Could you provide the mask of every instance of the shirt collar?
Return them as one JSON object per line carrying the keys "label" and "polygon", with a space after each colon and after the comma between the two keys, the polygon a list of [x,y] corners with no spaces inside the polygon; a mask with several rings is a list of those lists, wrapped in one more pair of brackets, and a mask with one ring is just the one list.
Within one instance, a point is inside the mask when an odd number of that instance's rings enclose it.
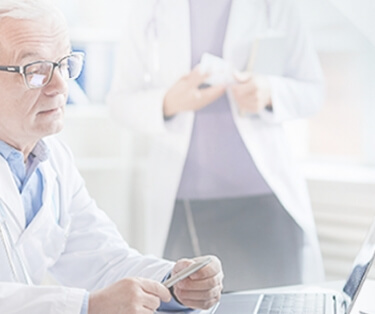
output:
{"label": "shirt collar", "polygon": [[31,152],[29,157],[32,156],[32,158],[36,158],[39,162],[43,162],[47,160],[49,155],[49,149],[43,140],[39,140]]}
{"label": "shirt collar", "polygon": [[[39,140],[31,152],[29,158],[31,157],[32,159],[37,158],[38,162],[42,162],[48,159],[49,154],[49,150],[47,146],[43,140]],[[22,155],[23,157],[23,154],[18,150],[3,141],[0,140],[0,155],[2,155],[4,159],[6,159],[9,163],[13,156]]]}

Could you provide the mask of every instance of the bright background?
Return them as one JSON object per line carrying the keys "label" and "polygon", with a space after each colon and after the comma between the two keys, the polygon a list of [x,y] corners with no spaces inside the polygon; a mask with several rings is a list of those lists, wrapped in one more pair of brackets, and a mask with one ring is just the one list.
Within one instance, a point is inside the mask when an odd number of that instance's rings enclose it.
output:
{"label": "bright background", "polygon": [[[354,257],[375,213],[375,87],[375,0],[295,0],[300,4],[302,17],[311,28],[311,34],[324,71],[327,88],[327,97],[323,108],[320,113],[310,119],[290,122],[286,126],[296,159],[306,177],[316,220],[328,279],[343,279],[349,271]],[[104,104],[105,96],[110,85],[114,65],[113,55],[116,42],[120,38],[123,21],[122,14],[126,8],[124,0],[54,0],[60,5],[68,19],[74,48],[86,51],[86,65],[84,75],[79,79],[87,94],[75,89],[72,104],[67,111],[67,125],[61,136],[70,144],[76,156],[78,165],[87,183],[89,190],[98,203],[116,222],[120,231],[130,244],[142,251],[144,247],[143,202],[143,179],[149,139],[122,129],[111,122]]]}

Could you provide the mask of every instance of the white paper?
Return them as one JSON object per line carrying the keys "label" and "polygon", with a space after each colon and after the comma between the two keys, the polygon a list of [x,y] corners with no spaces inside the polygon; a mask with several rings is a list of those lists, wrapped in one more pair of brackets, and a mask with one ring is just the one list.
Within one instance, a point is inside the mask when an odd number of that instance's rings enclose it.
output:
{"label": "white paper", "polygon": [[231,64],[223,59],[214,55],[205,52],[202,56],[201,61],[199,65],[199,69],[202,74],[208,73],[210,75],[205,81],[206,84],[213,85],[226,85],[234,82],[233,74],[235,70]]}

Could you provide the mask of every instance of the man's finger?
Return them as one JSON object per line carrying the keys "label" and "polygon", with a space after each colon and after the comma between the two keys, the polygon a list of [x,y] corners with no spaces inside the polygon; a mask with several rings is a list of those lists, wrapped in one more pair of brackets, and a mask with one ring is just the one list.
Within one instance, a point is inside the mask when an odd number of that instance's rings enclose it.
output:
{"label": "man's finger", "polygon": [[171,299],[171,295],[168,289],[161,284],[161,283],[151,280],[143,279],[141,285],[142,288],[146,293],[154,295],[161,299],[164,302],[169,302]]}

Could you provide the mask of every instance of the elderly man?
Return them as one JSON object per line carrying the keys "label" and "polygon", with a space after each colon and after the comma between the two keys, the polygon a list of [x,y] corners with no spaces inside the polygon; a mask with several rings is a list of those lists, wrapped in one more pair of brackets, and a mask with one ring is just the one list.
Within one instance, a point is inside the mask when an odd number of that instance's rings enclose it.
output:
{"label": "elderly man", "polygon": [[[72,155],[66,146],[50,135],[58,132],[63,128],[64,111],[68,93],[66,80],[78,78],[82,67],[83,55],[71,51],[66,25],[60,11],[43,0],[0,0],[0,7],[0,257],[0,313],[107,313],[150,313],[159,308],[173,310],[193,308],[209,308],[219,300],[222,288],[222,273],[220,261],[213,255],[209,264],[194,274],[176,284],[170,292],[161,282],[166,278],[196,261],[185,259],[174,263],[154,257],[141,255],[135,250],[128,247],[104,213],[98,209],[85,188],[84,182],[73,163]],[[39,285],[48,272],[62,285],[51,286]]]}

